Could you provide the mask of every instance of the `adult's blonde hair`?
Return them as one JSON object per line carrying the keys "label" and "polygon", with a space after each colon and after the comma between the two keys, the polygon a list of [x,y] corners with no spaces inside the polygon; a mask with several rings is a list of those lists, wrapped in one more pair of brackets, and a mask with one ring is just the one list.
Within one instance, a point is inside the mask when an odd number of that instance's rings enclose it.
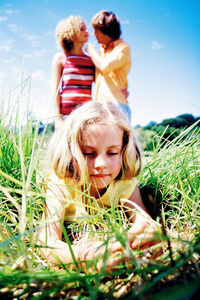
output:
{"label": "adult's blonde hair", "polygon": [[83,133],[87,126],[93,124],[115,124],[123,133],[122,156],[123,164],[122,169],[116,179],[130,179],[137,176],[139,174],[141,167],[141,153],[135,136],[132,128],[127,118],[121,110],[113,103],[107,103],[103,104],[98,102],[91,101],[81,106],[71,113],[64,122],[62,127],[55,131],[49,144],[48,155],[54,171],[58,178],[63,180],[67,179],[68,183],[71,178],[73,184],[83,185],[86,180],[86,160],[81,151]]}
{"label": "adult's blonde hair", "polygon": [[71,15],[70,17],[59,22],[56,29],[56,35],[58,44],[62,47],[64,51],[70,51],[73,47],[73,43],[74,39],[80,35],[81,29],[81,25],[84,21],[85,24],[85,22],[83,18],[79,16],[75,16]]}

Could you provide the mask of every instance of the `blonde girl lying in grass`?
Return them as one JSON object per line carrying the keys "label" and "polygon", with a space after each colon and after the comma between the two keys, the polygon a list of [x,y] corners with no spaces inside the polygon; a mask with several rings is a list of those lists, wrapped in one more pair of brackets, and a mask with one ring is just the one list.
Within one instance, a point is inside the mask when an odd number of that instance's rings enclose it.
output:
{"label": "blonde girl lying in grass", "polygon": [[[128,120],[116,105],[109,103],[103,104],[91,101],[72,112],[64,122],[64,125],[55,132],[50,142],[48,154],[51,162],[53,170],[49,177],[43,222],[43,226],[40,231],[38,239],[41,255],[54,264],[73,264],[81,267],[81,263],[98,257],[98,263],[94,265],[97,270],[101,270],[103,263],[107,272],[111,271],[124,261],[130,249],[147,249],[153,245],[159,244],[155,256],[156,258],[161,252],[157,232],[157,228],[144,206],[137,184],[137,176],[141,167],[141,153]],[[127,238],[126,249],[119,241],[111,239],[106,242],[98,241],[76,244],[63,241],[63,221],[72,222],[85,219],[87,223],[87,216],[96,212],[119,206],[121,204],[132,224],[126,232],[122,232]],[[106,262],[101,259],[106,250],[107,256]]]}

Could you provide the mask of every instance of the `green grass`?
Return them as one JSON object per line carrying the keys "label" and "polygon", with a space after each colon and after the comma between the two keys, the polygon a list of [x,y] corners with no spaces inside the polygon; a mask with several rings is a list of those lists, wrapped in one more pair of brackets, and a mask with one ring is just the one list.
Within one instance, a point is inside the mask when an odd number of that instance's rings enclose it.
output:
{"label": "green grass", "polygon": [[[31,121],[27,123],[27,131],[10,132],[9,127],[12,121],[8,112],[13,111],[13,105],[6,110],[2,108],[10,95],[2,99],[0,126],[0,204],[0,293],[1,299],[48,299],[54,296],[58,299],[146,299],[190,299],[197,291],[199,284],[199,268],[200,240],[199,236],[200,216],[199,202],[200,192],[200,132],[196,124],[182,131],[178,137],[168,142],[161,137],[157,137],[156,147],[152,153],[144,158],[144,165],[141,173],[138,178],[139,185],[146,205],[155,220],[163,225],[163,238],[166,242],[165,252],[159,260],[144,259],[142,251],[130,251],[130,263],[122,264],[111,274],[107,274],[104,267],[101,272],[89,272],[89,267],[93,262],[87,262],[88,269],[84,273],[78,265],[76,271],[68,266],[57,267],[40,258],[36,242],[37,232],[42,224],[41,217],[44,208],[45,192],[43,179],[45,156],[46,134],[37,136],[37,128],[33,133]],[[126,249],[127,242],[126,231],[128,225],[125,215],[120,208],[116,210],[112,208],[103,213],[98,209],[98,214],[88,215],[87,219],[73,224],[70,229],[64,229],[65,239],[69,242],[67,233],[71,230],[78,236],[77,243],[94,240],[102,240],[106,244],[109,239],[119,240]],[[21,83],[20,94],[15,106],[20,110],[20,102],[26,94],[26,89],[30,90],[29,79]],[[18,128],[20,121],[16,117],[15,124]],[[107,259],[107,253],[105,253],[103,260]]]}

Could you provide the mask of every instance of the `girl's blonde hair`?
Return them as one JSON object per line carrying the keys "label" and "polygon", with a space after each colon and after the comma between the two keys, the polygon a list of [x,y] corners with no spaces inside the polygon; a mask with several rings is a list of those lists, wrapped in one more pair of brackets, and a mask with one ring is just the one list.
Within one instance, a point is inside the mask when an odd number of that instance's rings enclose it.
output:
{"label": "girl's blonde hair", "polygon": [[62,47],[64,51],[70,51],[73,47],[73,43],[74,39],[80,35],[81,29],[81,25],[83,22],[85,23],[84,19],[79,16],[73,16],[71,15],[70,17],[66,19],[61,21],[57,26],[56,31],[56,35],[58,44]]}
{"label": "girl's blonde hair", "polygon": [[116,179],[130,179],[137,176],[139,174],[141,167],[141,154],[135,135],[134,137],[133,129],[130,124],[127,117],[124,114],[114,103],[107,103],[103,104],[98,102],[90,101],[78,108],[70,114],[64,122],[62,127],[55,131],[49,145],[48,155],[54,171],[58,178],[63,180],[67,179],[68,183],[71,178],[73,184],[83,185],[86,179],[86,160],[81,151],[82,139],[83,133],[87,125],[94,124],[116,124],[123,133],[123,142],[122,146],[123,156],[123,167]]}

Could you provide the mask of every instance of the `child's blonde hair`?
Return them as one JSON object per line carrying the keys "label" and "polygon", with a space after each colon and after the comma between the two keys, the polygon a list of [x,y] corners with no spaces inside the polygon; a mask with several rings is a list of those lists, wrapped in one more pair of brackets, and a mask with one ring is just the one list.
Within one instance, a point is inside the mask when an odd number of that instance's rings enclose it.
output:
{"label": "child's blonde hair", "polygon": [[86,22],[84,20],[84,19],[79,16],[73,16],[71,15],[70,17],[66,19],[61,21],[57,26],[56,31],[56,35],[58,44],[62,47],[64,51],[70,51],[73,47],[73,43],[74,39],[80,35],[81,29],[81,24]]}
{"label": "child's blonde hair", "polygon": [[63,180],[67,179],[67,180],[71,179],[74,184],[82,185],[86,180],[86,160],[81,151],[82,139],[83,133],[87,126],[91,124],[116,124],[123,133],[123,142],[122,146],[123,156],[123,167],[116,179],[130,179],[137,176],[139,174],[141,167],[141,153],[136,139],[133,133],[133,129],[130,124],[127,117],[124,114],[114,103],[107,103],[103,104],[98,102],[90,101],[78,108],[70,114],[64,122],[62,127],[55,131],[49,145],[48,154],[51,163],[54,171],[58,178]]}

